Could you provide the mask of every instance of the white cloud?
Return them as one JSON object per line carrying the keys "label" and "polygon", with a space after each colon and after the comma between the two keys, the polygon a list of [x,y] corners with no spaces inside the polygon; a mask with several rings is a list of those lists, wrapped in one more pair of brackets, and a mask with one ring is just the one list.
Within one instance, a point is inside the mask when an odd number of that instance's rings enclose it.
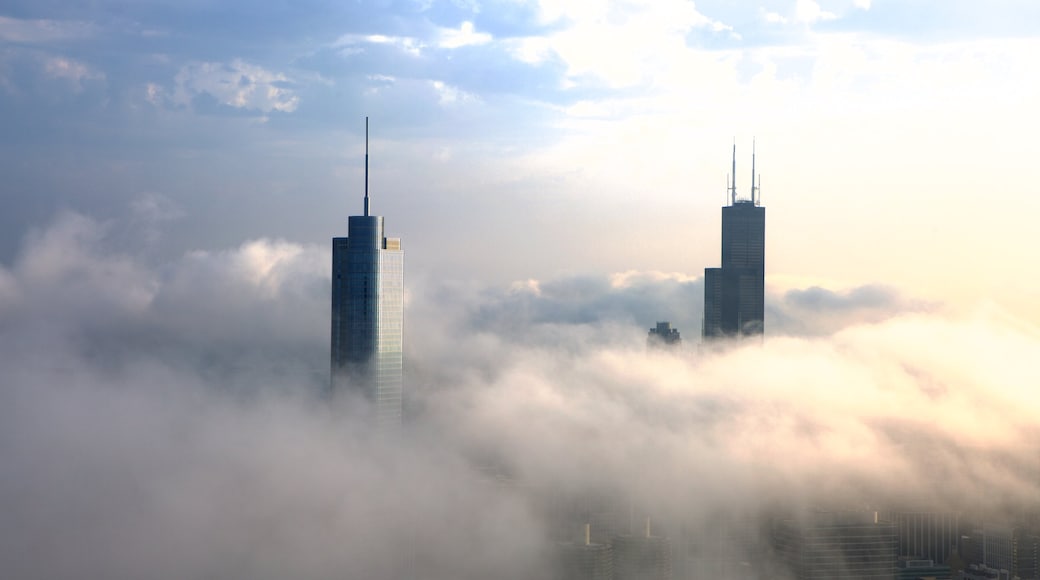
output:
{"label": "white cloud", "polygon": [[628,288],[638,284],[655,284],[665,282],[689,283],[697,281],[700,277],[677,272],[644,271],[638,270],[629,270],[629,271],[614,273],[609,276],[611,287],[617,289]]}
{"label": "white cloud", "polygon": [[437,28],[432,41],[410,36],[394,36],[379,34],[349,34],[340,36],[331,46],[338,51],[341,56],[349,56],[364,53],[366,45],[383,45],[395,47],[407,54],[417,57],[422,55],[426,49],[432,46],[439,48],[451,50],[463,47],[483,45],[492,42],[493,38],[489,33],[477,32],[472,21],[463,21],[458,29],[446,28]]}
{"label": "white cloud", "polygon": [[71,84],[75,93],[83,90],[85,81],[105,79],[105,75],[82,62],[67,58],[54,56],[46,58],[43,63],[44,73],[51,78],[64,80]]}
{"label": "white cloud", "polygon": [[442,106],[451,106],[461,104],[478,102],[480,98],[463,90],[440,81],[430,81],[430,84],[438,95],[438,103]]}
{"label": "white cloud", "polygon": [[[965,316],[896,312],[870,325],[855,320],[832,335],[812,338],[772,337],[713,353],[647,354],[642,320],[667,308],[688,308],[698,294],[688,275],[654,271],[520,281],[510,287],[456,287],[442,280],[418,293],[408,312],[410,398],[416,409],[401,440],[377,441],[308,393],[306,372],[321,376],[327,365],[329,248],[258,239],[224,251],[197,253],[153,268],[103,250],[107,227],[70,213],[30,239],[12,274],[0,270],[0,423],[10,475],[0,494],[16,525],[0,525],[3,572],[16,577],[145,577],[156,569],[175,577],[401,577],[417,566],[430,578],[528,577],[559,514],[540,511],[547,490],[557,508],[561,490],[617,490],[628,509],[659,508],[676,524],[705,522],[704,510],[790,506],[802,497],[882,503],[893,489],[932,510],[1031,501],[1037,491],[1031,469],[1040,396],[1031,386],[1040,382],[1040,332],[1002,313],[986,310]],[[804,316],[813,316],[813,299],[832,309],[887,301],[883,291],[865,296],[846,293],[806,296]],[[263,365],[262,358],[298,342],[313,366]],[[22,548],[25,530],[56,540],[44,561]],[[480,474],[490,458],[508,476],[493,484]],[[124,289],[157,284],[143,304]],[[393,556],[401,544],[413,547],[407,562]],[[639,304],[637,324],[619,323]]]}
{"label": "white cloud", "polygon": [[511,42],[510,47],[513,57],[523,62],[539,63],[555,55],[568,66],[568,83],[587,76],[618,88],[654,82],[660,74],[667,74],[675,64],[673,57],[686,51],[686,36],[697,28],[719,33],[733,31],[731,26],[708,17],[696,10],[693,3],[677,0],[667,0],[655,2],[641,1],[619,4],[604,0],[576,3],[547,2],[539,2],[539,18],[545,24],[560,24],[561,28],[543,37],[531,37]]}
{"label": "white cloud", "polygon": [[442,48],[454,49],[466,46],[483,45],[492,41],[492,35],[482,32],[476,32],[473,22],[467,21],[463,21],[458,30],[454,29],[444,28],[440,29],[438,45]]}
{"label": "white cloud", "polygon": [[788,22],[787,18],[776,12],[768,11],[764,9],[760,9],[760,13],[765,21],[772,24],[784,24]]}
{"label": "white cloud", "polygon": [[246,284],[266,298],[275,299],[290,280],[286,279],[299,267],[305,247],[282,240],[257,239],[246,242],[233,250],[218,252],[195,251],[189,254],[186,261],[189,266],[183,270],[201,274],[219,270],[227,279]]}
{"label": "white cloud", "polygon": [[866,11],[871,8],[871,0],[853,0],[853,4],[858,8]]}
{"label": "white cloud", "polygon": [[795,8],[795,17],[797,21],[809,24],[815,23],[819,21],[836,19],[838,16],[831,12],[823,10],[819,4],[813,0],[797,0]]}
{"label": "white cloud", "polygon": [[390,36],[378,34],[366,35],[348,34],[340,37],[330,45],[339,51],[340,56],[348,56],[363,53],[367,44],[395,46],[404,52],[412,56],[420,56],[427,45],[417,38],[405,36]]}
{"label": "white cloud", "polygon": [[299,104],[299,98],[292,89],[282,85],[289,83],[290,79],[284,74],[270,71],[259,66],[250,64],[238,59],[226,63],[206,62],[194,63],[183,66],[175,77],[176,86],[173,96],[174,102],[184,105],[190,104],[193,98],[201,94],[208,94],[222,104],[241,109],[268,112],[274,111],[293,112]]}
{"label": "white cloud", "polygon": [[15,263],[13,272],[20,295],[47,307],[47,315],[61,315],[69,311],[90,311],[92,315],[103,317],[107,315],[142,311],[150,305],[157,289],[157,280],[151,273],[140,269],[131,256],[111,253],[106,246],[109,234],[109,226],[80,214],[68,212],[62,214],[46,229],[33,231],[27,239],[25,249]]}

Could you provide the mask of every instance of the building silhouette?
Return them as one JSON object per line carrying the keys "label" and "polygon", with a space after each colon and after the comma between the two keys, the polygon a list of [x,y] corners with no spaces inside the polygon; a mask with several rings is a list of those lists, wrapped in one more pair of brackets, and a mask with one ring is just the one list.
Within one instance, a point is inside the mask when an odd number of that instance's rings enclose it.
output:
{"label": "building silhouette", "polygon": [[670,322],[656,322],[656,327],[649,329],[647,341],[647,346],[649,349],[658,348],[677,348],[681,347],[681,338],[679,330],[671,327]]}
{"label": "building silhouette", "polygon": [[948,563],[956,548],[961,536],[961,516],[958,512],[892,511],[881,513],[879,517],[896,525],[898,540],[898,555],[905,558],[920,560],[931,560],[938,564]]}
{"label": "building silhouette", "polygon": [[879,519],[876,513],[864,512],[817,512],[799,520],[783,520],[776,523],[774,530],[774,543],[778,554],[796,580],[893,580],[897,571],[897,534],[895,525]]}
{"label": "building silhouette", "polygon": [[368,191],[368,121],[366,117],[365,190],[363,216],[348,216],[348,237],[335,237],[332,241],[331,360],[330,386],[333,397],[342,397],[347,394],[360,395],[371,405],[376,421],[381,424],[400,424],[402,414],[403,368],[403,254],[400,238],[385,238],[383,217],[370,215],[370,201]]}
{"label": "building silhouette", "polygon": [[593,542],[590,530],[590,524],[585,524],[584,529],[584,541],[575,541],[559,543],[555,546],[555,556],[553,564],[553,572],[551,576],[552,580],[613,580],[613,552],[610,544]]}
{"label": "building silhouette", "polygon": [[671,545],[666,537],[651,534],[651,521],[648,517],[645,522],[645,529],[642,535],[633,534],[619,535],[613,538],[611,544],[613,552],[613,574],[614,580],[672,580],[671,557]]}
{"label": "building silhouette", "polygon": [[764,331],[764,268],[765,208],[761,207],[758,195],[760,187],[756,182],[753,150],[752,161],[752,183],[749,199],[738,199],[735,176],[735,144],[733,150],[733,178],[728,188],[730,205],[722,208],[722,263],[720,268],[706,268],[704,278],[704,314],[702,334],[705,340],[762,335]]}

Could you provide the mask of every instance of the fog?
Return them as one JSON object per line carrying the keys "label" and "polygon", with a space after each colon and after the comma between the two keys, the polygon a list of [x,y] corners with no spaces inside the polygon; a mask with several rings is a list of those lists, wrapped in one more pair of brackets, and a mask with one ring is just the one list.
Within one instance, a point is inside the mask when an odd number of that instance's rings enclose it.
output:
{"label": "fog", "polygon": [[[822,506],[846,509],[925,509],[1010,515],[1036,500],[1040,330],[991,304],[960,311],[878,284],[851,289],[773,288],[767,296],[767,338],[712,351],[699,348],[700,276],[632,270],[610,276],[578,275],[489,287],[476,281],[406,277],[406,427],[396,436],[363,430],[361,403],[330,407],[320,395],[328,365],[329,248],[268,239],[249,240],[220,252],[195,252],[159,261],[149,249],[161,235],[134,222],[102,222],[84,214],[62,213],[27,236],[14,262],[0,267],[0,549],[1,576],[17,578],[543,578],[562,517],[552,509],[577,497],[618,498],[630,515],[705,525],[720,513],[763,514]],[[646,330],[657,320],[675,321],[686,341],[680,353],[646,352]]]}

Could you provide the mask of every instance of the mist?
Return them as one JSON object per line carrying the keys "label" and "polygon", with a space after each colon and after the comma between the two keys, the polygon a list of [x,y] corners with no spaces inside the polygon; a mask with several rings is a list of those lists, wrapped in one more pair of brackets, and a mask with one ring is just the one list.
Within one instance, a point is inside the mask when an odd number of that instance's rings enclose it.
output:
{"label": "mist", "polygon": [[[160,261],[150,249],[162,234],[132,221],[103,221],[66,211],[28,235],[13,262],[0,269],[0,522],[1,575],[18,578],[526,578],[547,576],[550,552],[572,525],[554,508],[578,498],[616,500],[634,521],[650,515],[663,525],[709,525],[721,513],[791,513],[820,506],[848,509],[914,509],[1012,514],[1036,498],[1040,330],[993,304],[958,310],[875,283],[852,289],[770,288],[765,338],[716,350],[698,349],[701,288],[699,274],[629,271],[610,276],[578,275],[489,287],[476,281],[406,276],[406,428],[393,437],[365,431],[360,401],[331,406],[320,395],[328,373],[329,249],[285,240],[253,239],[222,251],[196,251]],[[657,319],[675,321],[686,341],[679,353],[647,352],[646,331]]]}

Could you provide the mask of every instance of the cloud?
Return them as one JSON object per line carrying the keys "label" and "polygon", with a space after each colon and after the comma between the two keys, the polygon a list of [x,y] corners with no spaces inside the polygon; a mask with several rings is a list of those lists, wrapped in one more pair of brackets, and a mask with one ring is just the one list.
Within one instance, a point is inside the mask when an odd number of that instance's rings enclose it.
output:
{"label": "cloud", "polygon": [[513,54],[519,60],[532,64],[542,62],[552,55],[566,63],[568,82],[574,83],[589,76],[613,88],[628,87],[651,82],[662,71],[671,69],[673,55],[684,52],[687,47],[687,35],[698,29],[719,33],[733,30],[730,26],[707,17],[688,2],[669,1],[665,2],[637,2],[621,4],[606,2],[589,2],[573,4],[550,2],[539,2],[540,19],[544,25],[557,25],[555,30],[521,39],[512,45]]}
{"label": "cloud", "polygon": [[823,10],[819,4],[813,0],[797,0],[795,7],[795,19],[800,22],[811,24],[825,20],[833,20],[837,18],[837,15],[831,12]]}
{"label": "cloud", "polygon": [[441,49],[450,51],[466,47],[486,45],[495,40],[491,34],[477,31],[472,21],[462,21],[457,29],[453,28],[435,27],[429,38],[409,35],[363,34],[345,34],[337,38],[331,45],[342,56],[347,57],[365,52],[367,47],[373,45],[391,46],[412,57],[424,56],[431,50]]}
{"label": "cloud", "polygon": [[73,82],[81,91],[82,81],[89,79],[103,79],[105,75],[91,70],[88,66],[83,63],[65,58],[54,57],[47,59],[44,63],[44,72],[53,78],[64,79]]}
{"label": "cloud", "polygon": [[442,48],[455,49],[467,46],[474,46],[486,44],[492,41],[493,37],[489,34],[484,32],[476,32],[474,24],[469,21],[465,21],[460,24],[459,29],[441,29],[439,34],[440,38],[437,45]]}
{"label": "cloud", "polygon": [[267,113],[273,111],[290,113],[296,110],[300,99],[292,87],[290,79],[282,73],[276,73],[238,59],[226,63],[200,62],[183,65],[175,78],[176,86],[172,95],[173,102],[185,106],[191,105],[199,95],[207,95],[221,104],[237,109]]}
{"label": "cloud", "polygon": [[130,202],[131,223],[140,228],[140,237],[146,244],[154,244],[160,237],[164,226],[168,223],[184,217],[185,213],[175,202],[168,197],[156,192],[146,192]]}
{"label": "cloud", "polygon": [[438,103],[442,106],[452,106],[465,103],[479,102],[479,99],[474,95],[461,90],[459,88],[448,85],[441,81],[431,81],[430,84],[438,96]]}
{"label": "cloud", "polygon": [[364,52],[366,44],[377,45],[387,45],[395,47],[407,54],[414,57],[420,56],[426,47],[425,43],[416,38],[407,36],[391,36],[380,34],[361,35],[357,34],[341,35],[331,46],[338,50],[340,55],[347,57]]}
{"label": "cloud", "polygon": [[905,296],[895,287],[871,284],[844,290],[836,290],[815,286],[791,289],[779,294],[772,293],[767,318],[772,322],[771,331],[784,334],[805,335],[829,335],[851,325],[876,323],[910,313],[933,312],[941,310],[943,305]]}
{"label": "cloud", "polygon": [[62,212],[49,228],[33,230],[28,236],[23,250],[12,270],[18,295],[27,301],[22,307],[34,316],[59,318],[68,315],[78,320],[82,316],[94,319],[138,313],[147,308],[154,296],[155,281],[151,274],[138,268],[132,257],[106,246],[105,242],[110,226],[74,212]]}
{"label": "cloud", "polygon": [[97,27],[90,22],[70,20],[36,19],[20,19],[0,16],[0,39],[8,43],[45,44],[85,39],[96,35]]}
{"label": "cloud", "polygon": [[761,13],[766,22],[773,24],[785,24],[788,19],[778,13],[761,9]]}
{"label": "cloud", "polygon": [[[136,253],[134,244],[113,245],[122,224],[66,212],[28,238],[12,267],[0,269],[0,504],[9,517],[0,520],[0,560],[5,577],[62,579],[75,577],[398,578],[419,568],[428,579],[548,575],[554,539],[601,509],[652,515],[663,532],[708,528],[717,513],[788,514],[803,506],[842,505],[960,511],[967,506],[1003,516],[1036,496],[1035,448],[1040,330],[991,307],[960,314],[899,309],[906,302],[894,289],[872,286],[844,291],[802,287],[770,299],[808,318],[838,312],[889,311],[890,317],[850,320],[829,335],[776,336],[714,352],[653,353],[644,349],[646,319],[697,305],[700,279],[657,271],[522,281],[502,287],[442,279],[410,282],[406,326],[410,423],[400,437],[374,437],[361,428],[362,403],[334,409],[314,395],[327,367],[328,249],[281,240],[255,239],[221,251],[197,251],[155,265]],[[597,525],[626,532],[629,514]]]}

